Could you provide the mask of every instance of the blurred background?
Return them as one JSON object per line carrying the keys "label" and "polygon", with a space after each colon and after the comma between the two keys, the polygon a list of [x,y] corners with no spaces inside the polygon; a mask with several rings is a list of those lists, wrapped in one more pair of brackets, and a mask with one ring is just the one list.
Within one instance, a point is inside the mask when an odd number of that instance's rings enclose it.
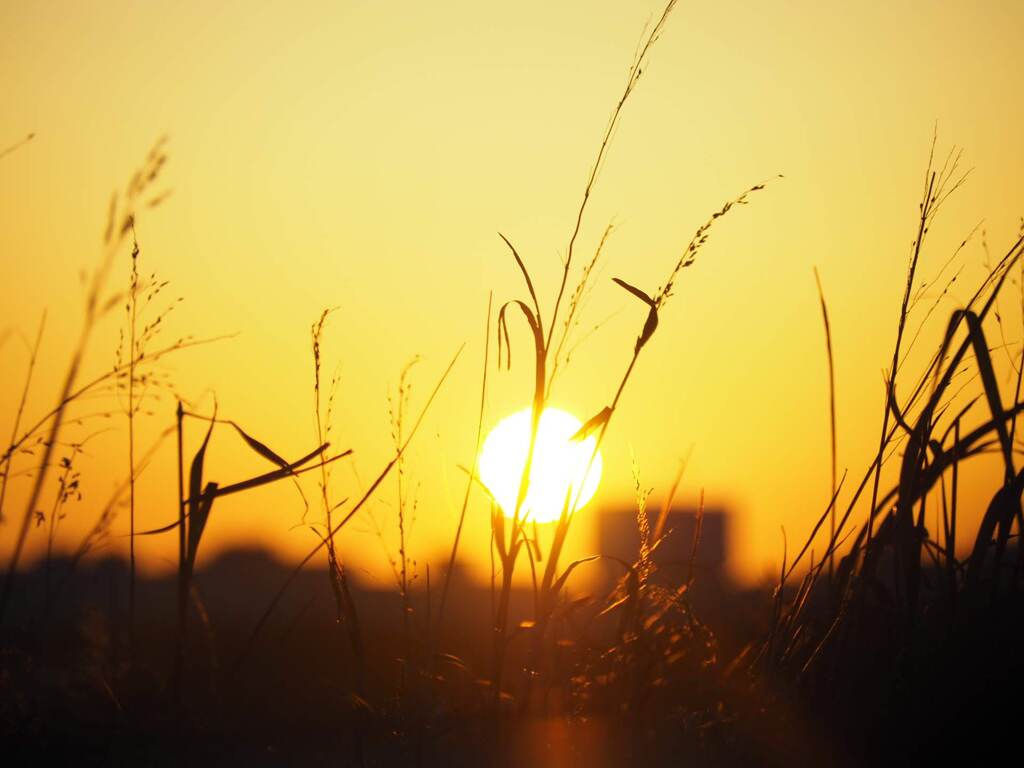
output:
{"label": "blurred background", "polygon": [[[214,407],[290,460],[315,448],[310,326],[331,306],[322,347],[324,380],[338,374],[332,442],[356,452],[334,469],[332,496],[358,498],[392,455],[389,402],[410,359],[410,412],[416,414],[457,348],[466,346],[408,455],[407,476],[416,507],[409,545],[419,576],[446,563],[473,454],[489,292],[496,304],[524,296],[519,274],[497,232],[505,233],[523,256],[549,312],[587,173],[642,33],[661,3],[608,0],[552,4],[526,0],[511,8],[468,2],[7,3],[0,5],[0,148],[36,136],[0,161],[0,393],[2,434],[11,430],[31,344],[44,309],[47,323],[25,415],[30,423],[52,407],[81,323],[84,273],[98,262],[111,193],[123,186],[158,138],[167,134],[170,160],[159,187],[171,196],[138,219],[140,271],[171,282],[162,295],[186,299],[168,316],[162,338],[232,336],[161,360],[174,392],[206,414]],[[906,365],[920,367],[947,320],[1017,236],[1022,145],[1019,41],[1024,5],[1011,1],[849,3],[809,2],[684,4],[674,14],[623,117],[576,248],[580,266],[614,222],[569,366],[554,385],[552,403],[586,420],[610,401],[644,319],[638,303],[609,280],[618,276],[652,293],[662,284],[696,227],[749,185],[784,174],[716,225],[696,264],[683,274],[607,434],[602,487],[574,523],[569,558],[616,546],[633,504],[632,455],[658,509],[684,457],[690,457],[676,503],[692,511],[701,489],[722,518],[720,569],[744,585],[777,575],[783,536],[803,540],[831,493],[826,349],[812,267],[818,266],[831,315],[836,368],[839,470],[858,482],[877,447],[883,401],[882,369],[889,364],[928,153],[937,125],[939,158],[955,143],[972,175],[944,207],[925,247],[920,274],[931,281],[972,231],[977,232],[910,318],[915,331],[951,274],[963,270],[926,325]],[[287,483],[217,502],[199,560],[240,548],[265,548],[283,562],[302,556],[318,541],[303,525],[303,502]],[[91,438],[78,462],[83,498],[67,506],[56,548],[73,550],[127,470],[126,420],[116,396],[82,407],[83,424],[69,424],[65,440]],[[398,490],[391,479],[343,532],[341,554],[368,589],[390,588]],[[513,371],[497,372],[493,337],[484,430],[529,403],[531,375],[525,329],[512,324]],[[178,511],[173,441],[166,441],[139,482],[139,527],[166,525]],[[207,477],[225,484],[268,469],[228,428],[213,434]],[[460,557],[471,579],[487,580],[489,527],[485,499],[473,494]],[[101,325],[85,360],[85,379],[114,366],[124,314],[115,311]],[[174,395],[163,389],[139,421],[141,451],[174,422]],[[139,540],[140,567],[154,577],[173,569],[176,539],[170,535]],[[981,461],[960,479],[964,526],[977,520],[990,467]],[[1021,314],[1010,290],[1001,312],[1008,349],[994,355],[1007,375],[1021,337]],[[6,557],[29,483],[12,477],[0,550]],[[121,508],[100,555],[126,551],[127,513]],[[127,289],[131,265],[124,251],[111,274],[110,291]],[[40,555],[46,536],[31,534],[28,561]],[[203,430],[193,421],[185,450],[195,452]],[[16,457],[13,472],[31,470],[32,456]]]}

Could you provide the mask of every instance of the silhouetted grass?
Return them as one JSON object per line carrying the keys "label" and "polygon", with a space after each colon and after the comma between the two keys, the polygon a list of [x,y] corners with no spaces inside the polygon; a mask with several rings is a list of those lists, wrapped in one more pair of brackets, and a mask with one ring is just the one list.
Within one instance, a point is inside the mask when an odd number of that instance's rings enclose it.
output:
{"label": "silhouetted grass", "polygon": [[[828,305],[816,270],[828,363],[831,493],[821,514],[797,548],[784,539],[778,581],[768,589],[728,593],[705,579],[697,560],[706,516],[702,491],[690,542],[673,542],[669,512],[686,465],[683,461],[655,517],[641,467],[633,463],[638,547],[630,558],[598,553],[566,563],[562,557],[578,500],[570,488],[546,549],[525,506],[539,422],[558,372],[568,366],[585,299],[613,228],[606,227],[590,260],[579,267],[574,253],[614,131],[675,4],[673,0],[644,37],[603,135],[576,212],[556,293],[539,296],[527,260],[500,234],[522,280],[523,297],[487,307],[479,419],[466,488],[447,561],[419,580],[411,530],[417,507],[407,468],[408,449],[461,354],[461,347],[414,412],[409,364],[400,374],[390,409],[393,451],[364,492],[351,500],[334,491],[330,468],[353,452],[330,446],[337,376],[324,396],[322,341],[330,310],[312,322],[314,448],[291,461],[215,407],[207,414],[178,398],[173,418],[148,451],[136,451],[135,420],[154,385],[152,363],[203,341],[187,337],[150,350],[168,312],[153,303],[166,284],[140,274],[135,217],[164,198],[151,190],[166,159],[160,142],[111,208],[101,258],[89,284],[82,328],[54,407],[22,429],[44,326],[41,322],[0,466],[0,512],[6,499],[14,457],[33,447],[35,468],[0,599],[0,727],[9,760],[73,755],[79,762],[405,765],[693,763],[712,765],[874,765],[942,754],[946,742],[928,729],[1002,727],[1017,714],[992,692],[1000,680],[1019,702],[1024,598],[1024,470],[1017,467],[1023,365],[1007,351],[1014,376],[1001,384],[988,338],[994,320],[1004,349],[1010,347],[998,302],[1010,275],[1024,275],[1024,234],[1003,253],[963,307],[952,312],[940,344],[920,371],[910,372],[909,353],[963,269],[954,271],[913,331],[914,312],[967,246],[967,237],[930,281],[918,277],[928,232],[943,205],[966,178],[955,149],[938,165],[932,144],[886,379],[878,450],[862,470],[838,472],[835,362]],[[294,482],[317,543],[294,567],[246,569],[241,589],[213,564],[204,574],[198,552],[216,500],[283,480]],[[515,315],[528,331],[532,432],[514,509],[502,511],[476,475],[495,330],[498,369],[512,367]],[[59,564],[54,545],[64,505],[78,492],[77,456],[86,440],[65,437],[86,395],[118,396],[128,419],[128,473],[68,561]],[[663,283],[651,291],[618,276],[602,287],[637,299],[637,332],[619,376],[606,382],[609,403],[588,419],[575,438],[595,437],[592,465],[642,356],[659,332],[674,288],[702,251],[716,222],[765,187],[758,183],[714,211],[670,264]],[[349,573],[339,534],[394,478],[398,540],[393,593],[364,589]],[[128,495],[130,564],[106,568],[110,601],[101,617],[61,608],[59,597],[87,590],[83,559],[106,536],[124,495]],[[177,519],[148,530],[135,529],[136,483],[157,449],[173,432],[177,439]],[[475,490],[490,509],[491,595],[459,583],[456,566],[463,524]],[[964,525],[960,464],[985,454],[999,458],[1003,474],[975,530]],[[81,365],[99,319],[123,305],[128,318],[115,366],[82,385]],[[178,543],[178,572],[167,588],[136,578],[135,537],[174,536]],[[47,490],[56,491],[48,511],[42,618],[32,595],[33,573],[16,583],[23,546]],[[226,482],[208,460],[208,445],[225,432],[272,467],[256,476]],[[571,595],[567,586],[578,569],[599,562],[615,570],[609,586],[593,595]],[[108,274],[127,250],[130,278],[127,293],[108,292]],[[245,607],[245,617],[222,623],[210,592],[230,591],[220,610]],[[302,488],[307,472],[318,478],[315,513]],[[127,581],[128,619],[115,608],[117,584]],[[186,432],[200,429],[199,447],[186,456]],[[529,589],[517,589],[516,571],[529,568]],[[323,573],[302,574],[324,552]],[[896,470],[892,488],[883,484],[887,463]]]}

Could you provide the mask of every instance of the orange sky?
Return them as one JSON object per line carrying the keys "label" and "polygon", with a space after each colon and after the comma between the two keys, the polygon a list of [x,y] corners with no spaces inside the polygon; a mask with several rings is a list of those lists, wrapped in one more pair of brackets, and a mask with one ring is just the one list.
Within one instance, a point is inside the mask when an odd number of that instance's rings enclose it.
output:
{"label": "orange sky", "polygon": [[[208,410],[215,392],[222,413],[291,458],[313,448],[309,327],[324,307],[337,307],[324,340],[325,371],[341,373],[334,439],[357,456],[335,473],[337,496],[357,495],[389,457],[388,394],[414,354],[412,408],[417,408],[456,349],[466,341],[463,355],[408,457],[418,504],[412,547],[420,564],[440,562],[453,530],[473,443],[488,291],[500,302],[521,296],[519,278],[496,231],[516,243],[549,307],[587,172],[645,23],[661,3],[613,1],[497,4],[462,2],[7,3],[0,6],[0,147],[35,130],[35,140],[0,161],[0,328],[32,335],[44,307],[50,315],[29,414],[49,408],[81,314],[80,271],[97,260],[107,202],[158,136],[169,134],[168,201],[138,221],[143,271],[156,270],[185,301],[169,320],[167,335],[239,335],[166,361],[179,392]],[[988,0],[977,2],[682,4],[671,19],[623,119],[578,244],[587,255],[610,220],[618,224],[583,319],[608,322],[580,348],[552,402],[585,418],[607,404],[643,319],[636,301],[610,283],[614,275],[654,292],[697,226],[726,200],[758,180],[786,174],[718,225],[696,266],[686,271],[635,374],[607,438],[603,487],[575,527],[572,553],[587,553],[594,539],[586,519],[599,507],[631,502],[630,449],[657,505],[683,455],[694,449],[680,498],[691,502],[703,486],[710,501],[735,513],[734,572],[757,579],[781,557],[781,525],[794,541],[827,503],[829,479],[826,367],[812,266],[818,265],[830,304],[837,361],[840,467],[861,474],[877,443],[882,400],[881,370],[889,360],[924,166],[936,120],[942,148],[961,144],[973,173],[934,226],[921,270],[930,278],[980,219],[996,259],[1015,235],[1023,208],[1018,185],[1024,162],[1019,45],[1024,5]],[[241,542],[269,544],[292,557],[316,542],[299,524],[302,509],[292,488],[283,485],[215,506],[203,553]],[[86,499],[71,507],[59,541],[73,546],[126,466],[124,418],[85,427],[111,429],[93,442],[83,463]],[[388,483],[375,505],[344,534],[347,557],[369,577],[387,583],[386,551],[395,549],[395,488]],[[528,404],[527,338],[516,325],[513,340],[519,363],[509,375],[492,370],[486,424]],[[176,514],[171,444],[140,483],[140,525],[162,525]],[[0,434],[8,434],[28,354],[15,332],[2,345]],[[264,469],[227,430],[214,435],[210,478],[226,483]],[[481,573],[486,567],[486,511],[477,498],[467,524],[465,550]],[[980,236],[961,256],[967,267],[944,308],[952,309],[984,273]],[[113,364],[119,317],[102,326],[86,363],[92,373]],[[166,567],[175,543],[141,542],[144,567]],[[173,403],[164,399],[141,429],[150,438],[172,421]],[[1019,343],[1019,311],[1004,309],[1009,341]],[[19,514],[24,480],[14,486],[7,512]],[[0,551],[8,551],[14,531],[0,527]],[[980,498],[982,485],[967,483],[965,497]],[[127,283],[127,253],[114,279]]]}

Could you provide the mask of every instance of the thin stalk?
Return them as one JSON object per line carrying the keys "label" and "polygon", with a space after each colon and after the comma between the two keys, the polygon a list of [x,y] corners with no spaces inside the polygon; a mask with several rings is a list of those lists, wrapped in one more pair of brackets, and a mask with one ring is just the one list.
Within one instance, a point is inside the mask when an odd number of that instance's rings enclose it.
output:
{"label": "thin stalk", "polygon": [[[345,638],[351,650],[354,664],[354,693],[361,698],[365,698],[365,656],[360,624],[343,563],[339,560],[333,529],[333,512],[336,506],[330,501],[328,463],[325,456],[321,453],[319,463],[321,500],[324,510],[327,533],[325,538],[328,568],[327,573],[335,604],[336,623],[339,629],[346,628]],[[333,383],[329,397],[325,424],[321,400],[321,351],[320,344],[325,323],[331,310],[323,310],[318,322],[311,327],[311,334],[314,369],[314,419],[317,442],[322,445],[326,443],[331,429],[331,416],[334,393]],[[352,729],[354,763],[362,766],[365,761],[362,720],[366,716],[360,711],[356,716]]]}
{"label": "thin stalk", "polygon": [[[900,352],[907,319],[908,308],[919,258],[926,230],[936,177],[935,172],[931,170],[929,162],[929,178],[920,209],[919,228],[914,244],[898,321],[897,334],[890,369],[890,375],[894,380],[899,367]],[[887,442],[887,435],[895,394],[895,386],[886,386],[886,400],[878,451],[880,456],[884,453]],[[870,541],[873,533],[873,512],[877,504],[881,471],[881,460],[875,466],[872,487],[872,492],[867,531],[867,541]]]}
{"label": "thin stalk", "polygon": [[486,402],[487,378],[489,362],[489,351],[493,292],[488,298],[484,356],[478,421],[474,448],[473,461],[465,492],[447,569],[443,583],[438,611],[437,626],[437,638],[443,626],[444,614],[450,585],[451,575],[454,569],[463,526],[468,506],[470,494],[476,474],[482,437],[483,421]]}
{"label": "thin stalk", "polygon": [[[40,322],[35,341],[31,349],[30,358],[25,380],[16,413],[11,435],[10,445],[14,446],[16,442],[18,433],[33,375],[46,321],[46,311],[44,311]],[[12,452],[8,451],[0,462],[0,511],[0,523],[5,519],[3,513],[9,477],[11,473],[11,466]]]}
{"label": "thin stalk", "polygon": [[[402,658],[400,667],[399,698],[403,702],[406,689],[411,648],[411,634],[410,619],[411,609],[408,585],[408,559],[406,545],[406,508],[407,498],[405,460],[404,454],[398,461],[396,471],[398,504],[399,555],[400,559],[399,578],[402,619]],[[408,367],[402,373],[399,386],[397,413],[394,425],[396,447],[401,445],[402,439],[403,420],[407,394],[405,379]]]}
{"label": "thin stalk", "polygon": [[[511,521],[511,530],[507,547],[505,542],[503,529],[494,533],[502,566],[502,586],[493,628],[493,666],[491,683],[494,707],[497,707],[500,697],[507,637],[508,615],[514,568],[523,539],[522,525],[524,521],[520,516],[527,496],[540,421],[545,405],[547,357],[543,336],[543,331],[538,319],[525,305],[519,302],[533,333],[535,360],[534,391],[531,408],[531,428],[526,457],[520,478],[516,501]],[[496,515],[492,520],[492,526],[502,522]],[[503,323],[503,316],[499,315],[499,323]]]}
{"label": "thin stalk", "polygon": [[275,594],[250,633],[233,667],[231,676],[234,680],[241,668],[250,655],[261,632],[285,593],[305,566],[325,547],[327,542],[359,512],[388,476],[401,456],[407,449],[417,432],[441,388],[454,367],[464,346],[463,344],[455,354],[429,396],[407,437],[391,459],[384,467],[373,482],[352,508],[340,521],[327,531],[325,535],[295,567]]}
{"label": "thin stalk", "polygon": [[15,451],[19,445],[44,424],[51,422],[47,439],[43,440],[44,451],[24,511],[0,596],[0,624],[6,615],[18,567],[33,514],[37,508],[69,404],[76,396],[97,383],[118,375],[118,367],[98,377],[85,387],[76,389],[76,385],[84,358],[96,321],[109,308],[99,303],[116,254],[134,223],[134,202],[157,177],[165,159],[158,144],[151,153],[142,171],[137,174],[130,187],[126,209],[122,213],[119,226],[115,227],[116,207],[112,203],[104,240],[104,252],[99,264],[92,273],[86,298],[84,316],[79,338],[71,357],[56,406],[27,433],[6,450],[4,460]]}
{"label": "thin stalk", "polygon": [[[86,383],[63,393],[55,406],[43,415],[6,448],[0,459],[0,464],[9,462],[12,455],[34,435],[49,423],[72,402],[81,399],[87,394],[94,391],[101,385],[125,375],[132,363],[126,362],[107,370]],[[219,336],[192,340],[183,339],[154,352],[146,354],[146,359],[153,363],[169,354],[186,349],[232,338],[234,333]],[[96,415],[107,415],[105,412]]]}
{"label": "thin stalk", "polygon": [[52,563],[53,551],[61,510],[67,498],[68,483],[73,471],[73,459],[78,450],[77,446],[72,446],[72,453],[71,457],[62,462],[63,471],[58,479],[58,489],[47,521],[48,525],[44,572],[44,617],[47,621],[51,612],[53,597],[52,570]]}
{"label": "thin stalk", "polygon": [[578,209],[574,227],[569,241],[559,289],[555,302],[545,343],[545,351],[550,348],[555,328],[561,301],[564,295],[573,258],[574,246],[579,234],[586,209],[610,144],[624,107],[641,75],[651,47],[660,35],[667,20],[677,1],[669,0],[658,20],[642,45],[629,71],[626,86],[610,117],[584,190],[583,197]]}
{"label": "thin stalk", "polygon": [[34,512],[38,507],[39,501],[65,417],[69,397],[73,391],[93,327],[95,303],[99,293],[99,284],[96,284],[87,308],[86,317],[75,351],[70,362],[58,400],[59,405],[54,411],[48,437],[43,443],[43,454],[21,520],[13,552],[10,558],[0,598],[0,624],[5,616],[13,589],[17,569]]}
{"label": "thin stalk", "polygon": [[172,678],[172,691],[175,703],[180,706],[183,692],[182,679],[183,674],[188,611],[188,574],[186,542],[187,538],[187,527],[184,484],[184,468],[183,435],[184,407],[179,398],[176,409],[177,455],[178,489],[178,551],[177,622],[176,645]]}
{"label": "thin stalk", "polygon": [[[831,468],[831,496],[835,498],[837,487],[837,435],[836,424],[834,360],[829,316],[826,302],[818,271],[815,266],[814,274],[819,296],[824,325],[829,379],[830,442]],[[830,520],[830,542],[835,540],[836,530],[835,502],[831,505]],[[834,572],[834,554],[831,547],[828,559],[828,566],[829,582],[833,582]]]}
{"label": "thin stalk", "polygon": [[[72,556],[54,596],[55,606],[67,585],[71,583],[79,564],[95,545],[107,532],[114,519],[116,509],[127,490],[128,481],[125,477],[113,492],[101,510],[97,520],[88,532],[84,535]],[[160,434],[138,461],[136,468],[136,476],[139,477],[149,465],[152,458],[174,428],[170,426]]]}
{"label": "thin stalk", "polygon": [[129,655],[134,661],[135,636],[136,576],[135,535],[135,407],[135,375],[137,358],[136,335],[139,248],[132,223],[133,243],[131,254],[131,272],[129,296],[129,336],[128,415],[129,449],[128,453],[129,467],[129,650]]}
{"label": "thin stalk", "polygon": [[[949,532],[947,536],[947,559],[950,563],[949,575],[951,580],[951,586],[952,614],[955,619],[956,611],[956,578],[954,569],[956,561],[957,514],[958,504],[959,470],[959,461],[955,458],[952,465],[951,486],[951,503],[949,527]],[[960,422],[958,418],[954,424],[954,446],[960,443]]]}

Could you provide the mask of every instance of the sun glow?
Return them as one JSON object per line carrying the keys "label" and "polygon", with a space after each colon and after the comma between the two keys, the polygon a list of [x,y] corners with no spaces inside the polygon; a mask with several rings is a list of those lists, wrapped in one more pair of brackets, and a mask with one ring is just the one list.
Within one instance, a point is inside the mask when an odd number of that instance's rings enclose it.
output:
{"label": "sun glow", "polygon": [[[594,453],[597,439],[592,435],[581,441],[570,440],[583,424],[568,412],[553,408],[546,408],[541,415],[534,452],[527,495],[520,511],[520,517],[541,523],[554,521],[559,518],[569,492],[574,511],[579,510],[592,498],[600,482],[602,463],[600,452]],[[479,473],[482,481],[497,501],[506,516],[513,516],[529,445],[531,428],[531,409],[526,409],[510,415],[496,425],[486,439],[479,460]]]}

